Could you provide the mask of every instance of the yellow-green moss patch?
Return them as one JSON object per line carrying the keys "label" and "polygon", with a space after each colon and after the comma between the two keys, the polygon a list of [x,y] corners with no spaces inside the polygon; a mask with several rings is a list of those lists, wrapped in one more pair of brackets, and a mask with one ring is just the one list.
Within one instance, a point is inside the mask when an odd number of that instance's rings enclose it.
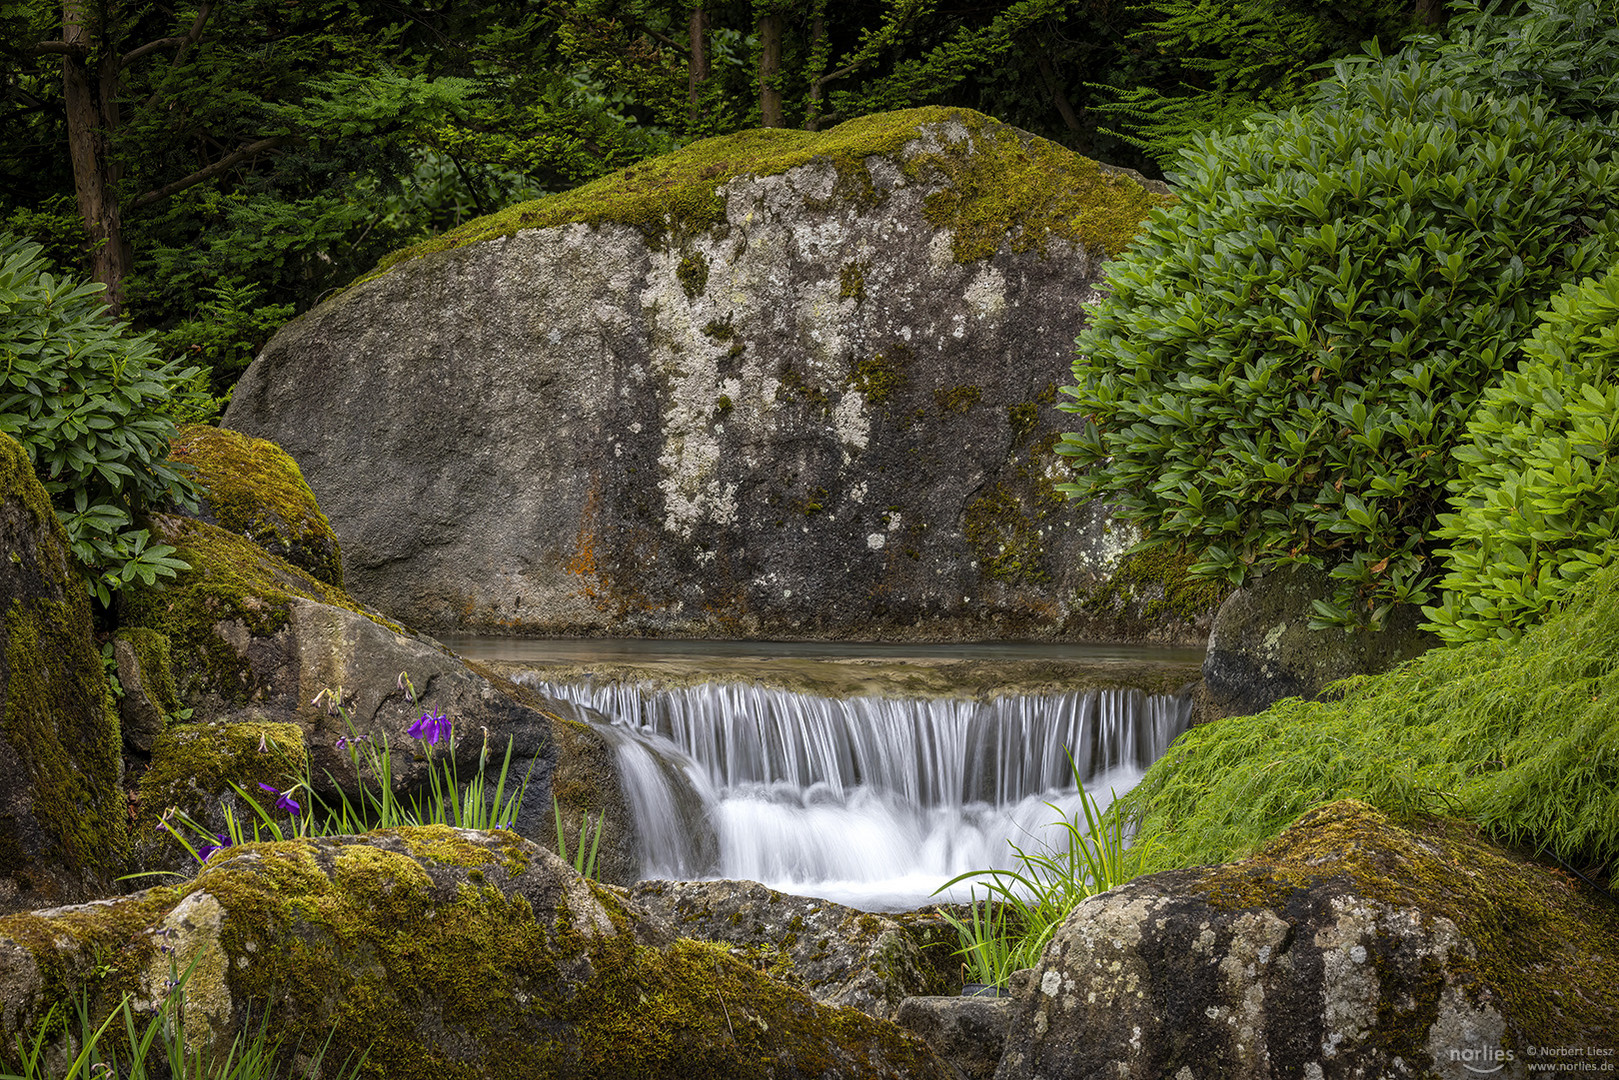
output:
{"label": "yellow-green moss patch", "polygon": [[719,224],[725,216],[720,186],[739,175],[772,176],[819,160],[834,167],[839,177],[834,199],[867,202],[877,199],[865,161],[873,155],[898,159],[923,125],[959,124],[973,137],[976,152],[966,156],[954,150],[913,154],[901,167],[910,180],[941,172],[948,188],[930,197],[925,209],[929,222],[954,231],[954,257],[965,262],[991,254],[1005,241],[1015,250],[1043,249],[1052,237],[1076,242],[1101,253],[1115,254],[1128,242],[1150,210],[1170,201],[1061,147],[962,108],[929,107],[860,117],[824,132],[760,129],[704,140],[669,155],[646,161],[568,192],[518,204],[383,259],[372,276],[409,259],[530,229],[577,223],[630,225],[660,245],[669,234],[679,239]]}
{"label": "yellow-green moss patch", "polygon": [[171,441],[170,457],[194,467],[214,518],[223,529],[240,534],[328,584],[342,587],[342,568],[337,539],[295,461],[275,444],[229,430],[202,425],[187,425]]}

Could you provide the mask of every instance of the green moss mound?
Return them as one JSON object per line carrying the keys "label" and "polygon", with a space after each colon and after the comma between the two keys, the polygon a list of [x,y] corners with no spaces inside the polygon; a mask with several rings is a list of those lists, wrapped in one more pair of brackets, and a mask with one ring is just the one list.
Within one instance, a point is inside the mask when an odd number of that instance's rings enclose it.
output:
{"label": "green moss mound", "polygon": [[1049,238],[1061,237],[1111,255],[1123,249],[1151,210],[1172,201],[1053,143],[1006,126],[982,114],[959,108],[929,107],[860,117],[823,132],[762,128],[700,141],[672,154],[640,163],[570,191],[519,204],[383,258],[373,276],[401,263],[434,252],[510,235],[520,230],[572,224],[625,224],[639,229],[656,245],[703,231],[724,221],[725,202],[718,188],[739,175],[774,176],[800,166],[822,161],[838,171],[835,200],[869,203],[879,200],[865,163],[870,156],[899,158],[924,125],[961,124],[971,137],[978,152],[919,150],[903,160],[901,169],[913,182],[936,170],[947,185],[928,198],[924,211],[932,224],[954,230],[955,258],[964,262],[993,254],[1004,241],[1015,250],[1042,249]]}
{"label": "green moss mound", "polygon": [[[1404,828],[1363,802],[1343,801],[1313,811],[1251,858],[1203,870],[1189,890],[1228,910],[1285,906],[1287,899],[1324,881],[1343,882],[1352,893],[1450,920],[1476,947],[1476,955],[1452,954],[1449,960],[1463,983],[1478,980],[1493,989],[1503,1014],[1540,1045],[1609,1045],[1619,1018],[1619,908],[1596,897],[1571,876],[1511,855],[1482,839],[1475,828],[1452,819],[1425,818]],[[1391,1030],[1388,1037],[1410,1036],[1403,1050],[1415,1061],[1427,1043],[1431,1015],[1405,1031]]]}
{"label": "green moss mound", "polygon": [[205,495],[212,522],[241,535],[326,583],[342,588],[342,564],[337,539],[295,461],[274,443],[224,429],[202,425],[188,425],[180,429],[170,444],[170,459],[191,465]]}
{"label": "green moss mound", "polygon": [[1619,565],[1596,572],[1574,592],[1566,607],[1515,642],[1492,640],[1430,651],[1387,674],[1337,683],[1338,699],[1312,703],[1290,698],[1257,715],[1216,721],[1188,731],[1120,804],[1139,823],[1138,843],[1150,844],[1150,869],[1222,862],[1247,854],[1314,805],[1333,799],[1359,798],[1405,821],[1427,812],[1452,813],[1474,822],[1498,840],[1549,851],[1570,862],[1612,865],[1619,856],[1619,580]]}

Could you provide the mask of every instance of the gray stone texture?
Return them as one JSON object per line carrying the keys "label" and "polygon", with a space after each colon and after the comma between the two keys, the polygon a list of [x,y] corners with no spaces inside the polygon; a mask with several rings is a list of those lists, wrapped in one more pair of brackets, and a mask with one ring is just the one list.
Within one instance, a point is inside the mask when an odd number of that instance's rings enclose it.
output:
{"label": "gray stone texture", "polygon": [[1051,488],[1066,467],[1048,448],[1070,419],[1056,410],[1056,388],[1071,380],[1072,343],[1101,272],[1098,258],[1065,240],[960,264],[952,255],[952,234],[924,217],[924,201],[946,182],[933,168],[907,178],[903,160],[923,151],[964,156],[979,152],[964,125],[925,125],[899,158],[867,157],[863,182],[845,183],[821,160],[772,176],[740,176],[722,185],[726,220],[707,231],[654,244],[632,226],[577,224],[530,230],[405,262],[316,308],[282,330],[240,380],[225,425],[278,443],[296,458],[341,541],[346,585],[361,600],[421,629],[564,634],[951,638],[1148,636],[1201,643],[1196,627],[1102,624],[1078,602],[1135,538],[1096,506],[1069,506]]}
{"label": "gray stone texture", "polygon": [[777,978],[799,986],[823,1003],[854,1008],[880,1019],[892,1019],[904,998],[944,992],[956,936],[940,918],[916,914],[897,917],[861,911],[821,899],[785,894],[751,881],[642,881],[632,887],[630,895],[638,905],[668,922],[683,937],[724,944]]}
{"label": "gray stone texture", "polygon": [[908,998],[901,1002],[896,1018],[898,1024],[920,1036],[945,1060],[957,1069],[966,1080],[991,1080],[1002,1055],[1011,1018],[1011,1000],[1005,997],[963,996],[923,996]]}
{"label": "gray stone texture", "polygon": [[1328,683],[1355,675],[1381,673],[1439,643],[1437,638],[1419,629],[1421,611],[1409,605],[1396,610],[1383,630],[1361,628],[1348,632],[1340,628],[1309,629],[1313,600],[1329,597],[1333,584],[1325,571],[1284,569],[1269,572],[1229,595],[1213,618],[1203,669],[1204,697],[1198,710],[1199,719],[1255,714],[1278,700],[1291,697],[1316,698]]}

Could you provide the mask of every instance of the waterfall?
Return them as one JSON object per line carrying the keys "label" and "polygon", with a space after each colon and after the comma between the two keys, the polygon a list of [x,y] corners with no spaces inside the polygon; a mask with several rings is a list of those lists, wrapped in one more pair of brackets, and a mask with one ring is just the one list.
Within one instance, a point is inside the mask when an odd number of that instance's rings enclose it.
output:
{"label": "waterfall", "polygon": [[1075,814],[1080,802],[1068,761],[1070,751],[1088,792],[1105,807],[1112,791],[1126,791],[1187,725],[1192,705],[1188,697],[1115,690],[1008,696],[987,700],[815,696],[746,683],[713,683],[669,688],[618,682],[548,683],[532,677],[522,680],[556,699],[594,710],[616,728],[620,771],[636,822],[645,876],[746,878],[783,890],[871,908],[919,906],[945,880],[973,869],[1014,865],[1009,839],[1027,848],[1063,835],[1050,829],[1058,813]]}

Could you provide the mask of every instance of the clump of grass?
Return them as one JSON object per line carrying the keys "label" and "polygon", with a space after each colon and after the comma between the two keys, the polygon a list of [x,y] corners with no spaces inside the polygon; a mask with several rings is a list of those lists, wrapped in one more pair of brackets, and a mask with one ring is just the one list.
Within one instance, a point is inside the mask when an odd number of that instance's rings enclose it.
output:
{"label": "clump of grass", "polygon": [[1249,854],[1315,804],[1356,797],[1405,822],[1429,812],[1468,818],[1499,841],[1550,853],[1569,862],[1613,866],[1619,847],[1619,566],[1595,573],[1571,594],[1563,609],[1515,642],[1487,641],[1433,650],[1389,673],[1338,683],[1336,700],[1310,703],[1289,699],[1256,716],[1232,718],[1194,728],[1182,736],[1120,803],[1140,837],[1153,842],[1149,870],[1223,862]]}
{"label": "clump of grass", "polygon": [[31,1038],[19,1032],[11,1049],[0,1045],[0,1080],[164,1080],[277,1080],[281,1078],[330,1076],[338,1080],[352,1080],[360,1074],[366,1058],[351,1059],[335,1070],[323,1065],[327,1044],[311,1055],[284,1047],[282,1037],[270,1033],[267,1013],[253,1032],[240,1032],[222,1057],[204,1055],[204,1050],[188,1044],[185,1021],[186,986],[196,962],[184,972],[171,971],[169,989],[154,1014],[141,1025],[128,994],[97,1024],[85,997],[77,1002],[78,1029],[66,1049],[71,1058],[55,1054],[55,1035],[67,1034],[67,1025],[59,1020],[55,1008],[40,1021]]}
{"label": "clump of grass", "polygon": [[1055,930],[1081,901],[1131,880],[1141,872],[1148,849],[1130,844],[1123,816],[1112,809],[1104,812],[1084,787],[1071,754],[1068,759],[1080,799],[1080,811],[1068,816],[1054,802],[1045,804],[1059,815],[1052,825],[1060,833],[1058,841],[1026,849],[1009,839],[1019,870],[971,870],[941,885],[934,895],[966,880],[978,879],[988,898],[980,904],[974,891],[968,921],[942,913],[959,935],[962,947],[957,951],[973,983],[1004,987],[1013,971],[1034,966]]}

